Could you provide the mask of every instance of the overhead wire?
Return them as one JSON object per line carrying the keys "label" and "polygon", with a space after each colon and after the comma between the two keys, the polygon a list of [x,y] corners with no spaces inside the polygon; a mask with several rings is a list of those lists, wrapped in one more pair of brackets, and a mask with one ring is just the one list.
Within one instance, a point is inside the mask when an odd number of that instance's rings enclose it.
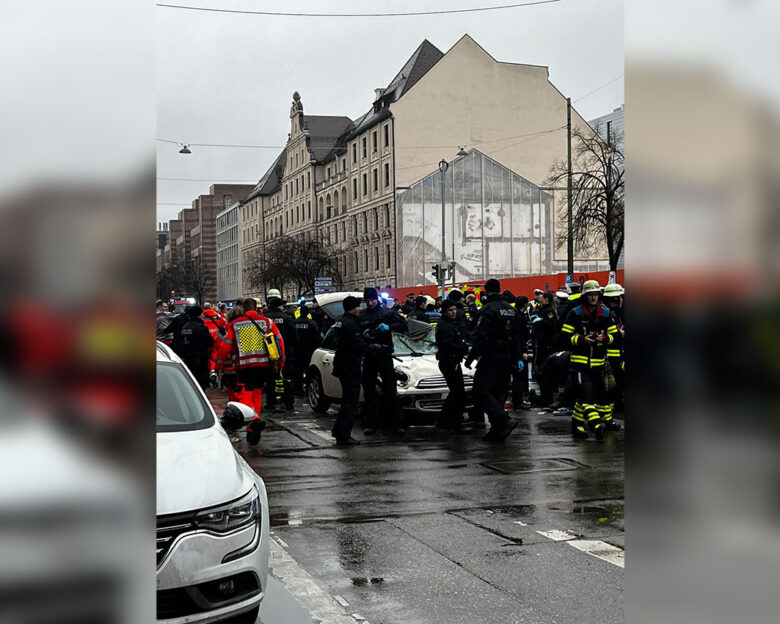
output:
{"label": "overhead wire", "polygon": [[548,4],[560,2],[562,0],[533,0],[528,2],[482,7],[474,7],[462,9],[449,9],[434,11],[400,12],[384,13],[304,13],[269,11],[260,11],[218,8],[212,7],[200,7],[188,5],[177,5],[157,2],[156,6],[164,8],[209,12],[271,16],[296,17],[362,17],[366,18],[377,17],[396,17],[419,16],[467,13],[501,10]]}

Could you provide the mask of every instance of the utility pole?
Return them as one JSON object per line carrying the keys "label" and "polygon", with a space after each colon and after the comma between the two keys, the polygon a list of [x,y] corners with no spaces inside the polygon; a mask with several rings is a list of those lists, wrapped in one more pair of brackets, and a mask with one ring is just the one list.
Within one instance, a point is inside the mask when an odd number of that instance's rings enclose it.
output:
{"label": "utility pole", "polygon": [[568,163],[567,188],[567,199],[568,203],[567,214],[568,225],[567,238],[567,273],[572,277],[569,279],[573,280],[574,266],[573,224],[572,187],[572,170],[571,147],[571,99],[567,97],[567,141]]}
{"label": "utility pole", "polygon": [[441,259],[439,280],[440,279],[442,301],[445,301],[445,289],[447,272],[446,267],[445,227],[446,223],[445,218],[445,180],[446,172],[449,166],[446,160],[442,159],[439,164],[439,168],[441,173],[441,198],[442,202],[441,217],[442,226],[441,237]]}

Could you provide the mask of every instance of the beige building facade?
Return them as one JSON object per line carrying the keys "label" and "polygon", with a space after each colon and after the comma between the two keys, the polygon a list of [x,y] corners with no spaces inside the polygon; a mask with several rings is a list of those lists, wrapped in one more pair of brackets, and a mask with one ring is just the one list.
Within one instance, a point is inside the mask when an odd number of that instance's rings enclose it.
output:
{"label": "beige building facade", "polygon": [[[376,89],[371,109],[358,119],[304,115],[302,98],[295,92],[290,112],[290,132],[287,145],[241,207],[243,224],[242,255],[245,275],[251,271],[252,255],[265,246],[286,236],[318,236],[334,247],[338,256],[343,289],[359,289],[365,286],[405,286],[397,283],[399,258],[396,237],[396,195],[436,170],[440,160],[453,161],[460,149],[475,149],[538,186],[543,185],[554,163],[566,159],[566,98],[550,81],[547,67],[497,61],[466,34],[445,54],[425,39],[386,88]],[[575,263],[576,270],[596,270],[605,258],[590,258]],[[553,204],[550,243],[558,230],[558,208]],[[565,250],[552,246],[552,261],[566,261]],[[572,126],[588,127],[584,119],[572,109]],[[244,282],[244,294],[263,297],[259,289]],[[553,192],[553,201],[562,194]]]}

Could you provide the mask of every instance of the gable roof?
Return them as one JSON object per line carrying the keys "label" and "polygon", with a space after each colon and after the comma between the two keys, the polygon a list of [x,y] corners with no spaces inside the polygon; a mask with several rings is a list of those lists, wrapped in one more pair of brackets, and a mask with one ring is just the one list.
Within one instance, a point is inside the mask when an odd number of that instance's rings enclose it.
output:
{"label": "gable roof", "polygon": [[274,162],[259,181],[253,190],[242,203],[244,203],[260,195],[271,195],[281,188],[281,180],[283,173],[284,163],[286,160],[286,148],[284,148]]}
{"label": "gable roof", "polygon": [[339,138],[346,134],[355,125],[349,117],[341,116],[323,116],[303,115],[304,126],[308,131],[307,146],[316,161],[321,162],[330,158],[335,150],[340,147]]}
{"label": "gable roof", "polygon": [[399,72],[393,79],[385,90],[385,94],[381,97],[393,98],[389,101],[395,102],[401,97],[445,55],[426,39],[418,47]]}

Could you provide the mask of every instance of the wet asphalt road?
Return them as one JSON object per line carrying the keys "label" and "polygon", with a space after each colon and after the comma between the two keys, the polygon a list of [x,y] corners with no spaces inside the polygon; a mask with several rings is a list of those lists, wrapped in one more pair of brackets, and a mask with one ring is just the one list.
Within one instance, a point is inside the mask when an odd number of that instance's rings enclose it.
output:
{"label": "wet asphalt road", "polygon": [[[568,420],[537,409],[515,413],[521,423],[504,444],[483,443],[477,434],[445,437],[427,428],[414,429],[407,438],[364,437],[358,425],[354,435],[365,443],[345,450],[334,446],[328,434],[335,416],[315,416],[306,404],[297,404],[295,413],[268,413],[268,425],[257,448],[248,446],[241,435],[236,448],[266,482],[275,549],[292,557],[305,582],[295,575],[271,580],[259,620],[267,624],[294,624],[321,621],[415,624],[623,622],[623,562],[624,432],[609,433],[603,442],[571,439]],[[224,400],[215,392],[211,397],[219,415]],[[329,602],[325,612],[317,606]]]}

